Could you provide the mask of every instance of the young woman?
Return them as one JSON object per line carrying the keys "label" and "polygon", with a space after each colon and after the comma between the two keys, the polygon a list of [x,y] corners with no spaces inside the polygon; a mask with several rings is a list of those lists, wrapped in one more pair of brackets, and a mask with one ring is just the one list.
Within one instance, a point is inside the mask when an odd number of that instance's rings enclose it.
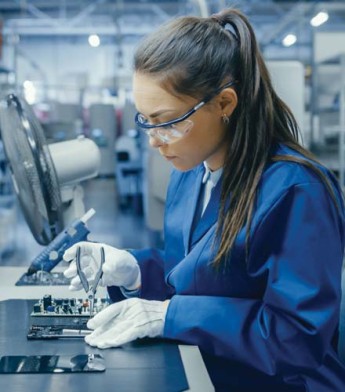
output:
{"label": "young woman", "polygon": [[135,57],[134,94],[138,111],[136,122],[149,136],[150,142],[174,167],[167,194],[165,221],[165,250],[150,249],[127,251],[116,249],[103,244],[80,243],[68,250],[63,258],[73,261],[65,275],[72,278],[71,289],[80,289],[80,282],[75,265],[76,249],[80,246],[82,266],[91,281],[99,264],[101,247],[105,250],[102,284],[107,286],[114,303],[90,321],[88,326],[95,331],[84,339],[90,344],[101,348],[114,347],[144,336],[161,336],[199,346],[213,383],[218,391],[293,391],[332,392],[345,390],[345,368],[338,358],[336,350],[341,292],[341,273],[344,245],[344,209],[341,191],[333,175],[316,161],[297,141],[297,125],[291,112],[274,91],[252,29],[246,18],[237,10],[226,10],[209,18],[183,17],[169,23],[151,35],[140,45]]}

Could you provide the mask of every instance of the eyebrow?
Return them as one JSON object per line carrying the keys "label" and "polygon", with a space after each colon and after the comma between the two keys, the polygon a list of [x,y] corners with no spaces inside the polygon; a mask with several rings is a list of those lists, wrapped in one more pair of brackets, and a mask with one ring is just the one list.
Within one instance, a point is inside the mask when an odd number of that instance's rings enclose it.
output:
{"label": "eyebrow", "polygon": [[163,110],[159,110],[149,115],[148,117],[153,118],[155,118],[163,114],[171,112],[176,112],[176,110],[174,109],[161,109]]}

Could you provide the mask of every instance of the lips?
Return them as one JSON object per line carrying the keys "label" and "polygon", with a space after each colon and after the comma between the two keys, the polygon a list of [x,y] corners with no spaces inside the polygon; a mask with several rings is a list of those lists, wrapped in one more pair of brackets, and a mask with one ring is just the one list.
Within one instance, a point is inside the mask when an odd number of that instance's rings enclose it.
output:
{"label": "lips", "polygon": [[172,160],[173,159],[177,157],[175,156],[171,156],[163,155],[164,158],[168,160]]}

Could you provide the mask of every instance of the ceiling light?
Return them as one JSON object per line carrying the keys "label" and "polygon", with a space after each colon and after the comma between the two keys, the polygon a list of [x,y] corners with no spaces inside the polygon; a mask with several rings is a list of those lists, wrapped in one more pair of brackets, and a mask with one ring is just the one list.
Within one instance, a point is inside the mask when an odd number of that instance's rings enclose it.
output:
{"label": "ceiling light", "polygon": [[286,47],[292,46],[292,45],[296,43],[297,39],[296,35],[294,34],[289,34],[287,35],[286,35],[282,41],[283,45]]}
{"label": "ceiling light", "polygon": [[313,27],[317,27],[321,25],[327,21],[329,17],[328,13],[323,11],[321,12],[320,12],[311,19],[310,23]]}
{"label": "ceiling light", "polygon": [[88,41],[90,45],[90,46],[94,47],[98,47],[100,44],[100,39],[98,35],[94,34],[93,34],[88,37]]}

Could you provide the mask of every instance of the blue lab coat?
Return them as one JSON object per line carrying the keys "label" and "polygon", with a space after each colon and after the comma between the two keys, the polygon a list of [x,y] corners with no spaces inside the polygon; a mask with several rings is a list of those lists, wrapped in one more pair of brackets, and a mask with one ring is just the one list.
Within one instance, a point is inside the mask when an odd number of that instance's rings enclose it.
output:
{"label": "blue lab coat", "polygon": [[[286,391],[345,392],[345,367],[338,358],[336,350],[341,292],[341,273],[344,244],[344,209],[337,183],[325,168],[320,167],[331,183],[336,196],[339,210],[335,206],[326,188],[317,175],[300,164],[285,162],[272,162],[266,167],[259,186],[252,224],[248,261],[245,261],[245,228],[240,232],[230,255],[226,272],[217,272],[210,264],[215,250],[212,246],[215,233],[221,186],[221,180],[213,190],[210,201],[199,223],[192,228],[203,172],[203,164],[187,172],[173,171],[167,193],[165,219],[165,251],[150,249],[131,251],[140,264],[142,277],[141,298],[161,300],[171,298],[167,313],[164,337],[199,346],[211,378],[217,391],[241,392],[248,391],[282,392]],[[274,152],[278,154],[300,155],[285,146],[279,145]],[[121,297],[115,287],[108,290],[115,301]]]}

